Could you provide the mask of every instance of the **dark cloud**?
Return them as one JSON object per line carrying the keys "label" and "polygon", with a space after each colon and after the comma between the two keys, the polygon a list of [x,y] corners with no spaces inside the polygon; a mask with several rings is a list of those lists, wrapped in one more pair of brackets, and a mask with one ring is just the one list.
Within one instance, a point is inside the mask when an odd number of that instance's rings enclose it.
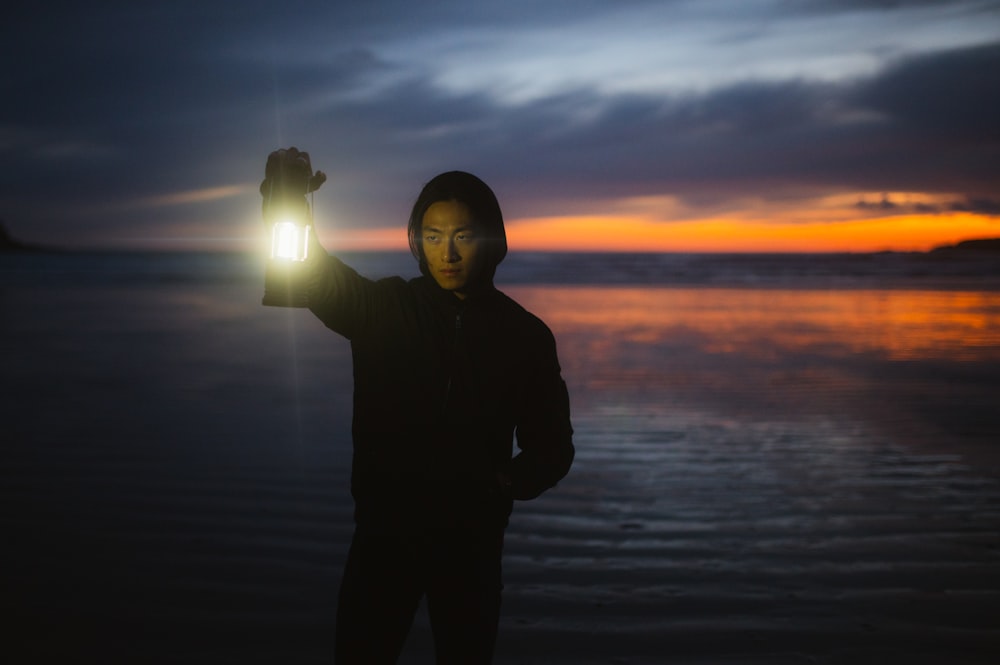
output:
{"label": "dark cloud", "polygon": [[991,45],[922,56],[903,61],[860,89],[857,103],[885,115],[902,129],[951,139],[995,143],[1000,139],[1000,87],[997,74],[1000,70],[1000,42]]}
{"label": "dark cloud", "polygon": [[876,202],[871,202],[863,199],[858,201],[855,205],[858,209],[865,210],[870,210],[883,212],[888,211],[895,211],[901,208],[900,204],[891,201],[888,195],[884,194],[880,200]]}
{"label": "dark cloud", "polygon": [[982,198],[968,198],[941,203],[934,203],[907,201],[893,201],[890,195],[884,193],[878,201],[871,201],[862,198],[854,206],[861,210],[895,214],[939,214],[951,212],[966,212],[990,216],[1000,216],[1000,199]]}
{"label": "dark cloud", "polygon": [[952,211],[977,213],[980,214],[1000,217],[1000,199],[978,198],[971,198],[964,201],[954,202],[949,206]]}
{"label": "dark cloud", "polygon": [[960,2],[953,0],[785,0],[778,5],[784,11],[807,11],[829,13],[837,13],[845,11],[857,11],[878,12],[911,10],[915,8],[938,7],[943,7],[959,11],[976,12],[1000,11],[1000,3],[993,0],[975,0]]}
{"label": "dark cloud", "polygon": [[[699,96],[674,99],[624,98],[603,102],[603,109],[592,123],[533,141],[544,157],[525,168],[548,172],[576,173],[582,185],[568,196],[605,188],[610,196],[628,190],[634,195],[664,193],[701,198],[776,193],[798,187],[817,187],[964,193],[969,201],[986,200],[1000,188],[1000,91],[993,80],[1000,69],[1000,44],[986,47],[951,51],[905,61],[863,82],[838,84],[796,83],[738,85]],[[536,128],[551,124],[560,114],[535,110]],[[580,104],[601,103],[580,94]],[[554,101],[553,106],[566,107],[566,98]],[[989,205],[975,208],[988,213]]]}

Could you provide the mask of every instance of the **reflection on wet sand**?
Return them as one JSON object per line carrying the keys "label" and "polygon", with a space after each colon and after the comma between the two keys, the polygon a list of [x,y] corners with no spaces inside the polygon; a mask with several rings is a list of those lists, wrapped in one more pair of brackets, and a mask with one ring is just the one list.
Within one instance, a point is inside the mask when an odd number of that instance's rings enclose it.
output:
{"label": "reflection on wet sand", "polygon": [[675,418],[700,410],[709,412],[712,418],[733,418],[745,423],[793,419],[855,421],[895,439],[913,442],[936,440],[950,450],[960,442],[988,442],[1000,425],[994,404],[1000,391],[1000,292],[989,291],[875,289],[625,288],[527,287],[507,290],[550,324],[556,335],[574,399],[584,410],[598,409],[660,417],[668,413]]}
{"label": "reflection on wet sand", "polygon": [[868,662],[876,653],[901,662],[988,662],[976,654],[996,653],[997,633],[984,614],[1000,595],[996,524],[1000,514],[1000,474],[995,453],[1000,385],[1000,297],[997,293],[885,290],[846,291],[692,288],[546,288],[507,290],[551,325],[557,337],[576,411],[578,458],[573,471],[549,497],[519,507],[508,538],[507,629],[553,663],[572,662],[558,637],[572,634],[573,649],[601,662],[665,662],[647,653],[694,662]]}
{"label": "reflection on wet sand", "polygon": [[704,354],[731,353],[749,357],[810,350],[827,355],[871,353],[890,360],[938,359],[960,361],[1000,360],[1000,293],[972,291],[751,289],[745,288],[585,288],[525,287],[507,290],[544,318],[557,332],[603,339],[611,347],[617,344],[682,344]]}

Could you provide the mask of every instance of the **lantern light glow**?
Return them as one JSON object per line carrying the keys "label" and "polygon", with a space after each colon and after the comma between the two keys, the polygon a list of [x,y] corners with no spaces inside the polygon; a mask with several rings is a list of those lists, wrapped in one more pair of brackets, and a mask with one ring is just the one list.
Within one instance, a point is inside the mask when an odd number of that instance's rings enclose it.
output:
{"label": "lantern light glow", "polygon": [[271,249],[271,258],[298,261],[305,261],[308,255],[309,234],[311,230],[311,225],[304,225],[288,219],[276,222],[273,226]]}

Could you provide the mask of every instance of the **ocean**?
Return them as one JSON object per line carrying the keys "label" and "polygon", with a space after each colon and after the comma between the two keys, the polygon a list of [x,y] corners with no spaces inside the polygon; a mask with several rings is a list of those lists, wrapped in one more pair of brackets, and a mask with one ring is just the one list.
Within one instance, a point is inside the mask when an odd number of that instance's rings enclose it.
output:
{"label": "ocean", "polygon": [[[497,285],[554,285],[703,286],[707,285],[796,287],[804,283],[814,287],[849,288],[855,285],[902,288],[958,288],[966,286],[975,290],[995,290],[1000,287],[1000,257],[997,252],[941,251],[926,253],[741,254],[645,253],[511,252],[498,269]],[[41,253],[0,253],[0,273],[7,287],[41,284],[67,286],[65,279],[87,285],[115,284],[117,279],[129,279],[133,283],[198,283],[253,282],[262,270],[258,255],[243,253],[177,252],[80,251]],[[346,252],[338,255],[364,275],[374,278],[396,275],[408,277],[417,275],[415,263],[407,252]]]}
{"label": "ocean", "polygon": [[[504,602],[496,663],[993,663],[1000,652],[1000,529],[1000,259],[995,253],[803,255],[566,254],[512,253],[497,272],[498,286],[547,322],[555,334],[572,404],[578,457],[568,477],[540,499],[517,506],[506,538]],[[261,307],[262,267],[257,257],[239,254],[69,252],[0,254],[0,523],[4,537],[0,595],[11,662],[331,663],[337,586],[352,528],[350,494],[351,348],[304,310]],[[417,273],[407,255],[371,253],[343,257],[368,277]],[[403,664],[433,662],[431,633],[422,612],[404,652]]]}

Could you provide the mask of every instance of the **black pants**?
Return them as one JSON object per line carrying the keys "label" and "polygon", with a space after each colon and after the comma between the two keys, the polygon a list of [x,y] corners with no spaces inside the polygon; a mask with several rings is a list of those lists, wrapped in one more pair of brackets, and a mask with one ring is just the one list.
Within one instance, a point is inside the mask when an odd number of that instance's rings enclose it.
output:
{"label": "black pants", "polygon": [[502,584],[501,580],[502,528],[473,531],[447,531],[407,533],[359,527],[355,531],[342,579],[337,617],[336,660],[337,665],[389,665],[397,661],[422,597],[426,597],[438,665],[486,665],[491,662],[497,634]]}

